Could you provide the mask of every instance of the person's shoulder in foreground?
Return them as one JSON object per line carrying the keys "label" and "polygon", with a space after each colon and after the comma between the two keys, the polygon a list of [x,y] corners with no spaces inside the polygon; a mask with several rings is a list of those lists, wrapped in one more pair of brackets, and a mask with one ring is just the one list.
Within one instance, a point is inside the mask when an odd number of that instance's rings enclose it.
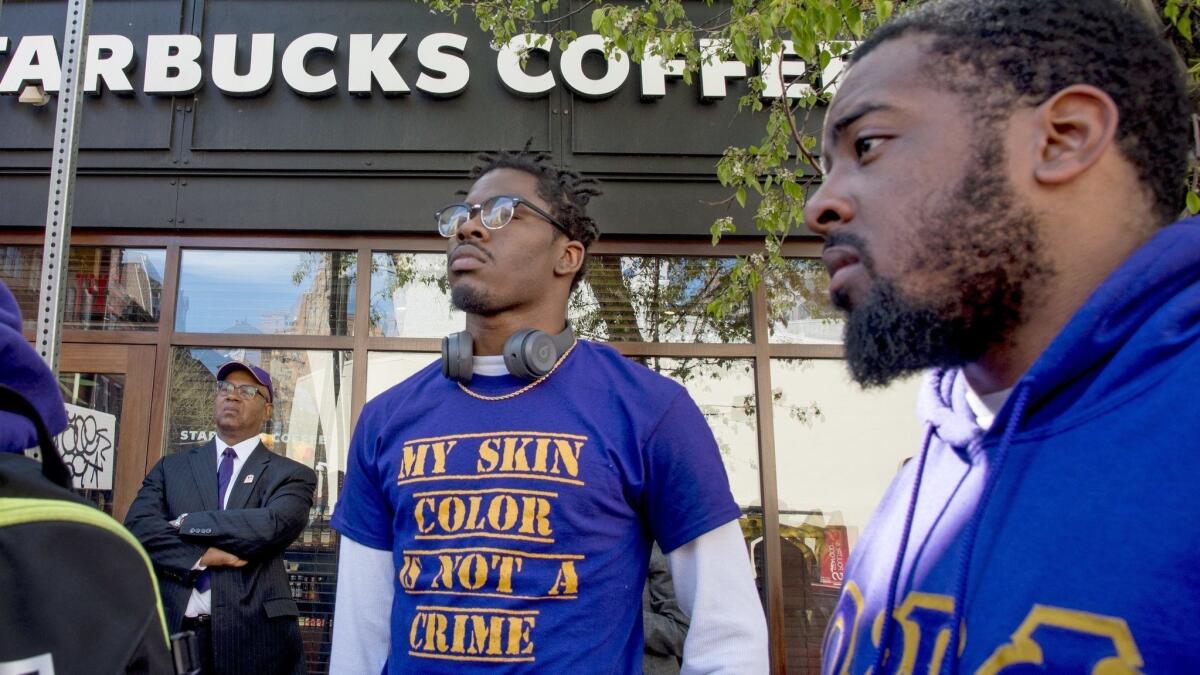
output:
{"label": "person's shoulder in foreground", "polygon": [[[70,490],[70,476],[50,437],[67,427],[66,412],[55,376],[24,339],[19,309],[10,290],[0,281],[0,553],[0,672],[119,673],[173,673],[165,620],[150,560],[135,538],[118,523]],[[25,457],[26,448],[40,448],[41,462]]]}
{"label": "person's shoulder in foreground", "polygon": [[927,431],[919,452],[894,481],[851,555],[845,588],[825,639],[825,672],[947,669],[990,673],[1021,664],[1062,672],[1117,667],[1129,672],[1182,672],[1200,659],[1199,589],[1186,572],[1200,562],[1191,534],[1200,507],[1191,496],[1200,467],[1200,418],[1188,404],[1200,371],[1200,220],[1173,221],[1180,212],[1191,137],[1189,104],[1179,58],[1151,25],[1117,0],[952,0],[928,3],[887,23],[859,47],[826,118],[823,183],[805,208],[809,226],[824,237],[832,300],[847,313],[845,349],[852,376],[866,386],[883,386],[898,377],[929,370],[918,406]]}

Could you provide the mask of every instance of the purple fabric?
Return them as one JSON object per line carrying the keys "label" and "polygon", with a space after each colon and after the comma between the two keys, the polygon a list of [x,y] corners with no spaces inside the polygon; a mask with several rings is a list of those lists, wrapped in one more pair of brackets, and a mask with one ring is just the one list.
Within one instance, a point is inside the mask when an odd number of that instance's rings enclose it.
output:
{"label": "purple fabric", "polygon": [[[222,454],[222,460],[218,469],[218,508],[223,509],[227,490],[233,474],[233,468],[237,455],[233,449],[227,447]],[[208,570],[204,570],[198,577],[194,586],[197,591],[204,592],[210,589],[211,582]]]}
{"label": "purple fabric", "polygon": [[[1200,418],[1192,402],[1200,375],[1200,221],[1199,217],[1164,227],[1100,285],[1020,380],[988,430],[981,433],[967,403],[962,372],[933,373],[920,393],[920,412],[932,430],[921,462],[910,462],[900,472],[862,534],[846,566],[846,588],[830,620],[823,655],[825,672],[862,672],[867,664],[889,660],[878,672],[925,672],[940,662],[948,671],[974,672],[986,663],[1014,663],[1014,635],[1036,646],[1037,671],[1088,672],[1120,659],[1131,672],[1192,672],[1200,657],[1200,586],[1190,573],[1196,560],[1195,523],[1200,514],[1194,494],[1200,473]],[[1053,623],[1049,616],[1086,617],[1087,621]],[[1118,639],[1125,651],[1113,656]]]}
{"label": "purple fabric", "polygon": [[918,397],[918,415],[921,420],[933,426],[935,434],[946,444],[955,448],[966,448],[984,433],[978,424],[975,415],[966,401],[966,381],[960,369],[932,371],[927,377]]}
{"label": "purple fabric", "polygon": [[226,447],[222,455],[222,460],[218,469],[218,508],[223,509],[227,490],[232,477],[233,466],[237,456],[235,451],[231,448]]}
{"label": "purple fabric", "polygon": [[[66,414],[58,383],[51,372],[22,334],[22,320],[16,300],[8,288],[0,281],[0,384],[8,386],[28,399],[36,409],[52,436],[61,433],[67,425]],[[37,436],[34,424],[22,415],[0,411],[0,452],[21,453],[26,449],[37,445]]]}

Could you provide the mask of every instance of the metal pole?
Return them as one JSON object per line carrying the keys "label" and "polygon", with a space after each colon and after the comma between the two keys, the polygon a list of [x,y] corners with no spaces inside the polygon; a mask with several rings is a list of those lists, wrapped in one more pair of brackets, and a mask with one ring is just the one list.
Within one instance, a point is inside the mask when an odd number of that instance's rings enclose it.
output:
{"label": "metal pole", "polygon": [[39,289],[39,307],[36,334],[38,352],[53,372],[57,374],[60,349],[66,274],[68,264],[83,90],[83,65],[88,33],[91,0],[68,0],[63,45],[62,66],[51,164],[41,282]]}

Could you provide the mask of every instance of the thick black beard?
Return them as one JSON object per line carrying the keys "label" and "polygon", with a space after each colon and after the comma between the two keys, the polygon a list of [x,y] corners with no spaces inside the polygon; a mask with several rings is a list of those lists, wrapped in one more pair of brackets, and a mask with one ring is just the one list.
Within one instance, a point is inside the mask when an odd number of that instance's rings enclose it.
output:
{"label": "thick black beard", "polygon": [[879,280],[872,288],[863,302],[848,315],[844,333],[846,357],[853,379],[865,388],[886,386],[896,379],[932,367],[949,367],[965,364],[979,357],[987,348],[989,340],[978,340],[962,321],[946,321],[937,309],[920,305],[904,297],[890,281]]}
{"label": "thick black beard", "polygon": [[920,221],[929,224],[915,237],[926,244],[909,265],[909,271],[939,269],[937,287],[921,299],[900,289],[895,282],[877,277],[863,301],[849,312],[844,335],[846,355],[852,377],[864,387],[882,387],[903,376],[926,369],[958,367],[981,359],[988,351],[1007,342],[1014,328],[1024,321],[1053,270],[1040,247],[1035,213],[1019,203],[1000,167],[1004,166],[1002,144],[997,134],[977,148],[977,163],[954,190],[927,214],[919,214]]}

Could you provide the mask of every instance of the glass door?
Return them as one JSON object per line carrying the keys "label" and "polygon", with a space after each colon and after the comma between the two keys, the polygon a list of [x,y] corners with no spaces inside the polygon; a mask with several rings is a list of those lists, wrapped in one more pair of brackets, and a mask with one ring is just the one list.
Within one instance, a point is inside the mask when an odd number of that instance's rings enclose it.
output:
{"label": "glass door", "polygon": [[60,452],[72,476],[75,488],[104,511],[118,520],[122,520],[147,471],[147,452],[156,347],[151,345],[89,344],[64,343],[60,358],[59,384],[68,413],[68,427],[58,439]]}

